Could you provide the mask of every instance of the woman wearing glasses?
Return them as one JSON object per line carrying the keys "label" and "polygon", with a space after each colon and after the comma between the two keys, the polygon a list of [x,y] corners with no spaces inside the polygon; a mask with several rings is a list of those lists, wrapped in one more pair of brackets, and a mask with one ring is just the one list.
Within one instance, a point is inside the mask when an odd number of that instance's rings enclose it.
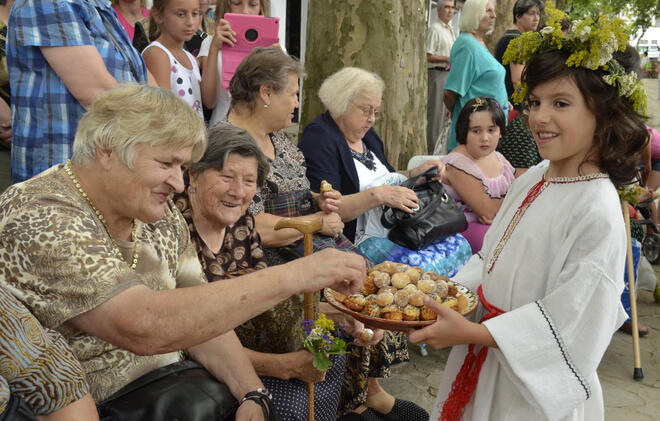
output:
{"label": "woman wearing glasses", "polygon": [[[460,235],[452,236],[417,253],[396,245],[385,238],[388,233],[379,222],[383,204],[411,213],[417,206],[417,195],[411,190],[399,185],[405,178],[420,175],[433,166],[437,166],[440,174],[444,174],[444,164],[437,160],[430,160],[409,171],[396,172],[385,157],[383,142],[372,127],[381,114],[384,81],[376,74],[360,68],[346,67],[328,77],[321,86],[318,95],[327,111],[316,118],[305,128],[298,146],[304,155],[307,166],[307,175],[313,191],[320,191],[323,179],[331,183],[333,188],[342,194],[338,212],[345,224],[344,234],[358,245],[358,250],[376,263],[386,260],[414,262],[426,270],[435,270],[443,275],[451,276],[471,257],[471,250],[466,240]],[[403,404],[383,390],[378,384],[377,377],[386,376],[387,370],[370,373],[365,406],[382,414],[395,413],[401,414]],[[423,415],[405,414],[400,419],[423,419]],[[347,372],[352,368],[351,360],[353,356],[349,351],[347,363]],[[361,403],[357,393],[353,398],[355,403]]]}

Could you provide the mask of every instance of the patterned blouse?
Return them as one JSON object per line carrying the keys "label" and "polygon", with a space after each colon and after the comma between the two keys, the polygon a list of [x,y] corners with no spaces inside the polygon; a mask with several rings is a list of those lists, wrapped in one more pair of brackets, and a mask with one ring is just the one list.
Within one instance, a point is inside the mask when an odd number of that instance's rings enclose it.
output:
{"label": "patterned blouse", "polygon": [[85,396],[88,391],[80,364],[72,354],[64,338],[53,330],[43,328],[32,314],[14,297],[0,285],[0,419],[9,399],[9,389],[18,394],[37,415],[48,415]]}
{"label": "patterned blouse", "polygon": [[[217,254],[210,250],[196,231],[187,194],[183,193],[175,198],[176,206],[182,213],[187,223],[192,242],[195,246],[198,257],[209,281],[218,281],[230,278],[233,272],[249,272],[267,267],[259,235],[255,228],[254,218],[249,210],[234,224],[226,228],[223,246]],[[303,347],[298,334],[293,327],[302,325],[303,294],[293,296],[234,329],[244,346],[255,351],[273,353],[281,353],[297,351]]]}
{"label": "patterned blouse", "polygon": [[180,360],[180,352],[148,356],[137,355],[92,335],[79,331],[69,322],[72,318],[94,309],[111,298],[136,285],[143,285],[153,290],[162,290],[195,285],[206,282],[183,218],[170,201],[162,219],[154,223],[139,225],[138,234],[139,250],[138,263],[135,271],[131,270],[126,262],[131,260],[134,242],[115,240],[125,259],[119,259],[104,227],[86,201],[71,185],[66,174],[60,164],[25,182],[11,186],[0,197],[0,254],[3,264],[4,279],[13,295],[27,307],[43,326],[56,330],[64,336],[81,364],[95,401],[99,402],[137,378],[155,369]]}

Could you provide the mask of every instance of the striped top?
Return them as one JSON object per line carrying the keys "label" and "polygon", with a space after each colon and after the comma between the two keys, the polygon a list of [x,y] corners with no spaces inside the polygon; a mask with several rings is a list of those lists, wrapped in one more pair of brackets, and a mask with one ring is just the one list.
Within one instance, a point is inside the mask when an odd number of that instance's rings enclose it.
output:
{"label": "striped top", "polygon": [[42,327],[34,316],[14,297],[4,287],[0,286],[0,415],[4,411],[8,401],[10,390],[15,393],[38,415],[50,414],[85,396],[88,390],[80,364],[71,352],[64,338],[54,331]]}

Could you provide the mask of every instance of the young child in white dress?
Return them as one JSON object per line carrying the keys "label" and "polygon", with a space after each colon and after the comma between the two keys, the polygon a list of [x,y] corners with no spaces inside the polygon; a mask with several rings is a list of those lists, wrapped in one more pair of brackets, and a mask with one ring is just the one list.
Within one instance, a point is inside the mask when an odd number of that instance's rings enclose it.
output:
{"label": "young child in white dress", "polygon": [[627,319],[620,302],[626,253],[626,236],[617,187],[633,180],[638,155],[647,141],[643,117],[646,99],[638,81],[612,59],[612,52],[625,46],[626,38],[621,20],[601,17],[595,22],[577,21],[566,35],[562,35],[557,21],[549,20],[549,27],[537,33],[524,34],[511,43],[507,52],[512,61],[526,64],[518,97],[524,96],[529,108],[529,123],[544,162],[528,170],[512,184],[484,240],[483,247],[453,279],[479,293],[481,303],[472,322],[448,308],[428,300],[424,303],[439,315],[436,324],[408,334],[411,341],[439,348],[452,347],[431,420],[604,420],[603,397],[596,370],[614,332]]}
{"label": "young child in white dress", "polygon": [[199,0],[154,0],[150,18],[150,25],[158,26],[159,36],[143,50],[142,55],[149,71],[153,74],[159,87],[170,90],[191,105],[200,116],[204,119],[201,97],[201,75],[197,61],[194,56],[184,49],[184,43],[193,37],[201,21],[200,7]]}

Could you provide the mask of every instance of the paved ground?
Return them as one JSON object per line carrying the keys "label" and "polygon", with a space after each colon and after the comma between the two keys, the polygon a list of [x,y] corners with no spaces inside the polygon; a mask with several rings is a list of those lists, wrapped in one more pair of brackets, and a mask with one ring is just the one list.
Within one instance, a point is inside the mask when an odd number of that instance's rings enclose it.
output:
{"label": "paved ground", "polygon": [[[638,310],[641,322],[650,329],[649,335],[640,340],[642,366],[644,378],[641,382],[632,379],[633,367],[632,336],[619,332],[615,334],[599,368],[598,373],[603,387],[607,421],[632,420],[660,420],[660,306],[654,302],[652,292],[640,291],[638,299]],[[384,388],[397,397],[413,401],[429,410],[434,403],[436,392],[441,379],[449,350],[430,350],[428,357],[422,357],[417,346],[411,345],[411,362],[394,369],[392,377],[382,381]],[[644,79],[644,84],[649,96],[648,114],[650,118],[648,124],[660,130],[660,105],[657,100],[658,80]],[[655,266],[656,275],[660,278],[660,266]]]}

